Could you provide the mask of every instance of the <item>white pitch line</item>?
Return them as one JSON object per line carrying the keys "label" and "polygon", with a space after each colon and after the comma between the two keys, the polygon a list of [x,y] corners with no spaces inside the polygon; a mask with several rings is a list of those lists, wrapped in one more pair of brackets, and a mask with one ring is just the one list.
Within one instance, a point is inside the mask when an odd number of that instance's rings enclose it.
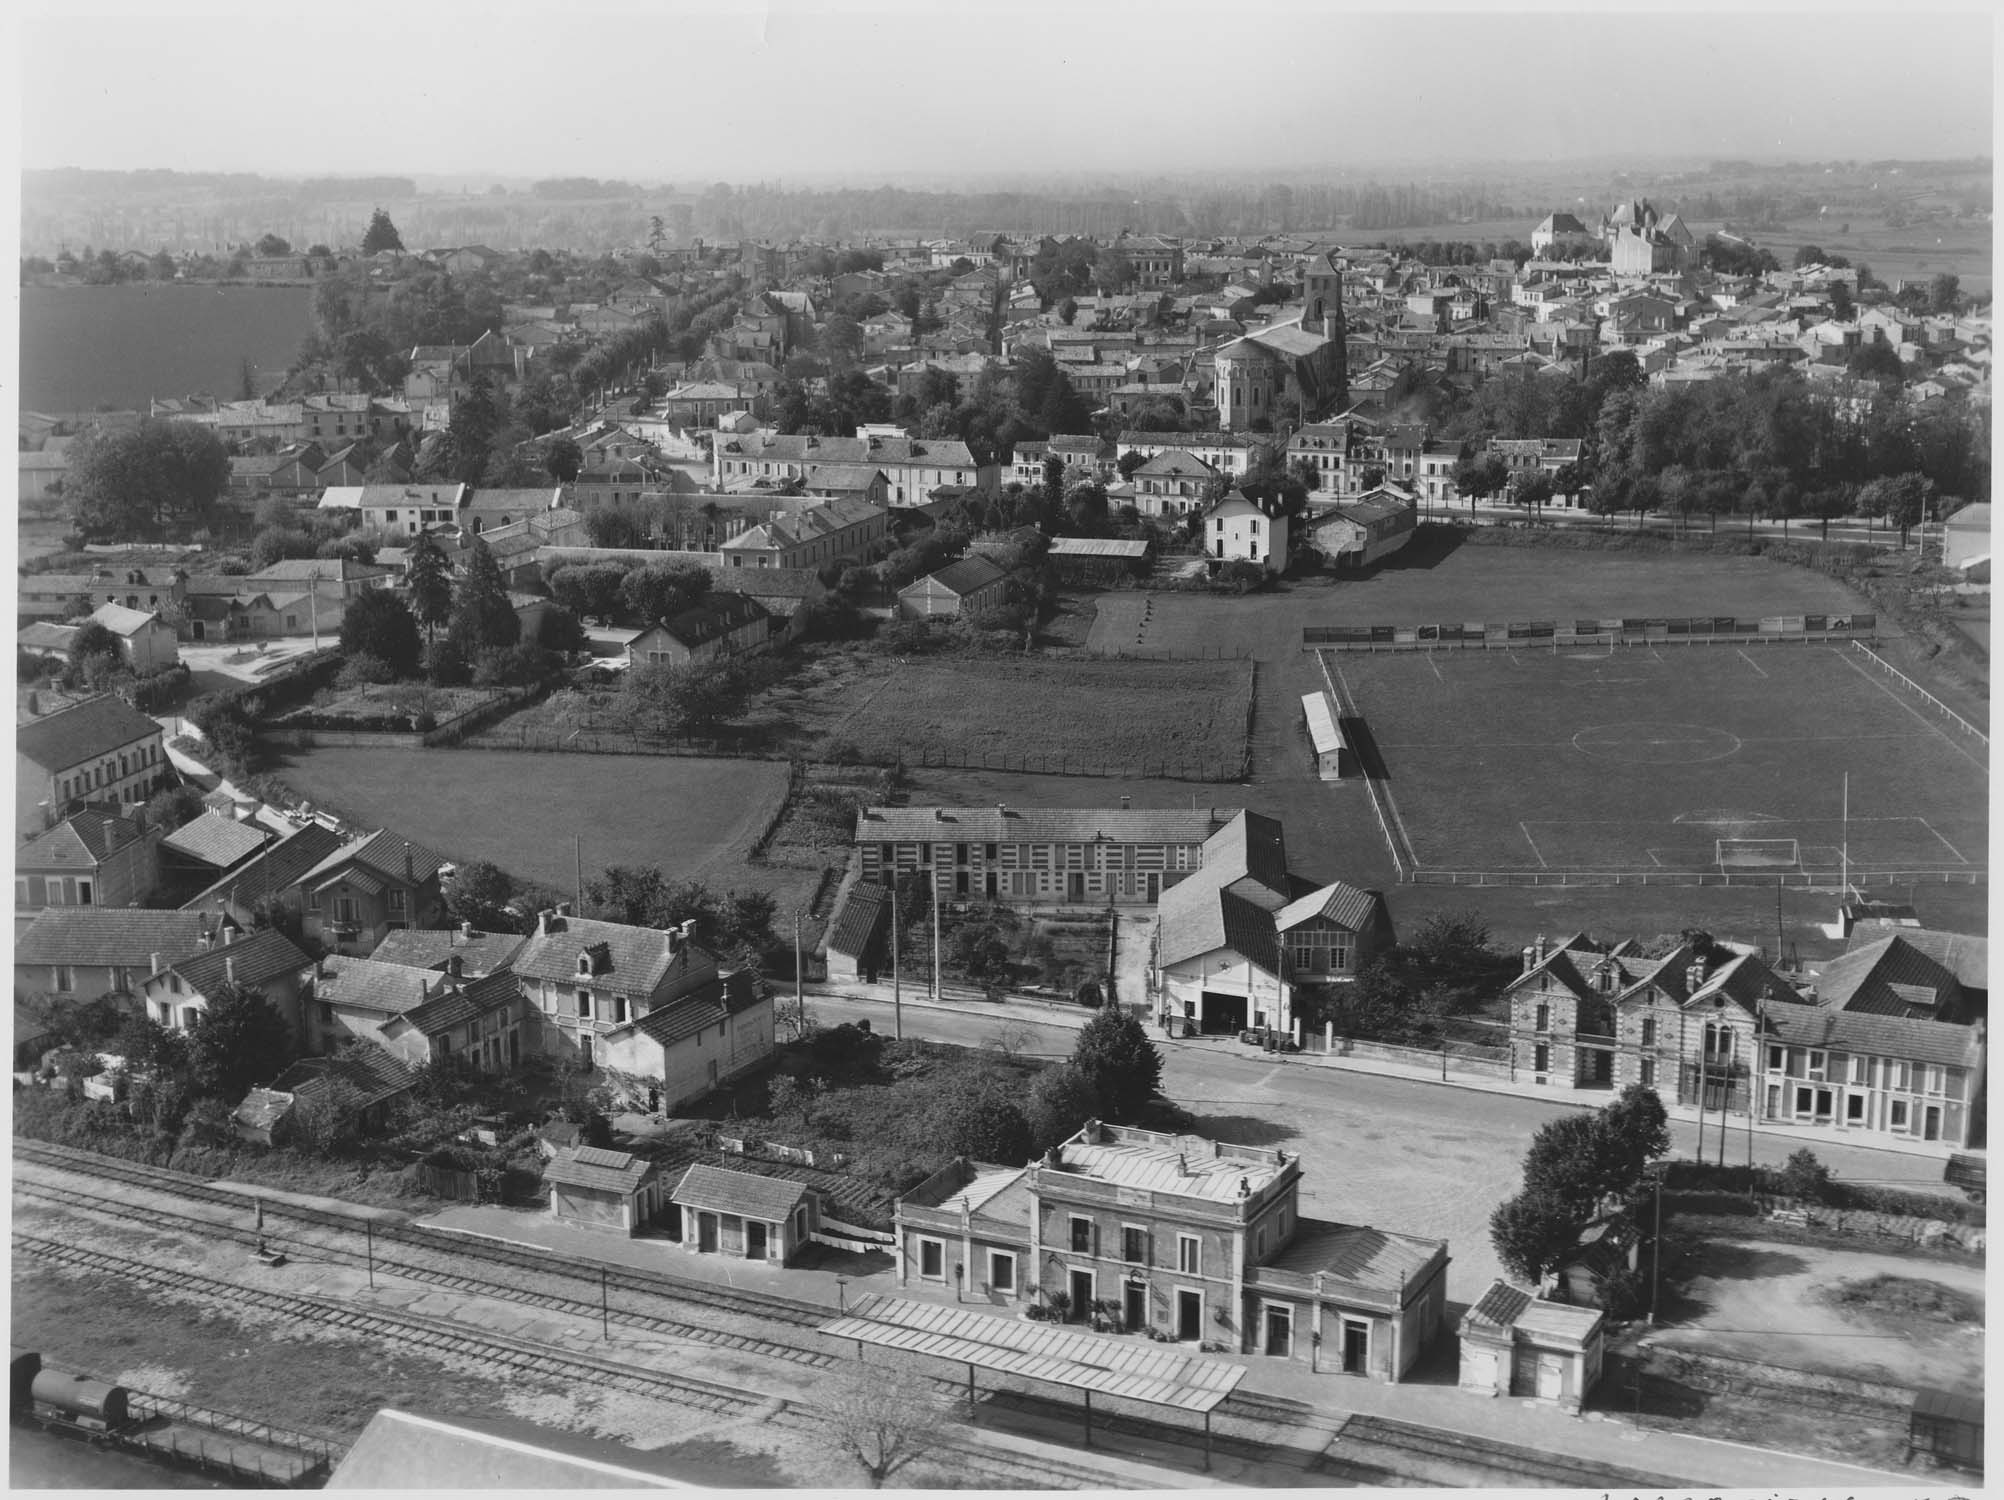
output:
{"label": "white pitch line", "polygon": [[1944,730],[1930,720],[1889,686],[1861,665],[1849,654],[1835,653],[1853,670],[1919,721],[1937,737],[1985,773],[1987,778],[1989,768],[1985,762],[1973,755]]}
{"label": "white pitch line", "polygon": [[1548,864],[1528,830],[1528,825],[1520,819],[1520,829],[1533,851],[1534,856],[1538,858],[1541,868],[1549,868]]}
{"label": "white pitch line", "polygon": [[1751,667],[1763,678],[1770,676],[1761,668],[1742,650],[1736,652]]}
{"label": "white pitch line", "polygon": [[1966,856],[1962,855],[1957,848],[1934,828],[1930,821],[1924,818],[1916,818],[1928,831],[1948,848],[1951,854],[1965,865],[1970,863]]}
{"label": "white pitch line", "polygon": [[1444,683],[1444,679],[1434,659],[1434,653],[1428,652],[1426,658],[1438,681]]}

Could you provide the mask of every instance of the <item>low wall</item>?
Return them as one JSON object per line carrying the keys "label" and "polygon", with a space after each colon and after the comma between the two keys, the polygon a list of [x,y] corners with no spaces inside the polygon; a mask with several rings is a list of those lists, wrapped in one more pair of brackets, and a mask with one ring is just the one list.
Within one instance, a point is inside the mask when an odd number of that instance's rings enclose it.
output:
{"label": "low wall", "polygon": [[1732,1394],[1750,1394],[1780,1389],[1806,1394],[1875,1404],[1904,1411],[1912,1406],[1914,1390],[1898,1385],[1762,1363],[1730,1356],[1658,1343],[1651,1350],[1670,1367],[1670,1373],[1682,1383],[1705,1390]]}

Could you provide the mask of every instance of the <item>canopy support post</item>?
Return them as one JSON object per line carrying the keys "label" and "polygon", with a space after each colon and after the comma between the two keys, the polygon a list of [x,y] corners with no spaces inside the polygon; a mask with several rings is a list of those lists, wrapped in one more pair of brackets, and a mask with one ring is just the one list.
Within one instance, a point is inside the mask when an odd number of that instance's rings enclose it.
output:
{"label": "canopy support post", "polygon": [[968,1377],[968,1415],[970,1422],[974,1421],[976,1416],[976,1368],[974,1362],[970,1360],[967,1365]]}
{"label": "canopy support post", "polygon": [[1212,1464],[1212,1438],[1211,1411],[1207,1408],[1204,1413],[1204,1440],[1205,1444],[1203,1465],[1205,1472],[1210,1472]]}
{"label": "canopy support post", "polygon": [[1084,1392],[1084,1445],[1089,1449],[1092,1445],[1091,1412],[1091,1391],[1087,1388]]}

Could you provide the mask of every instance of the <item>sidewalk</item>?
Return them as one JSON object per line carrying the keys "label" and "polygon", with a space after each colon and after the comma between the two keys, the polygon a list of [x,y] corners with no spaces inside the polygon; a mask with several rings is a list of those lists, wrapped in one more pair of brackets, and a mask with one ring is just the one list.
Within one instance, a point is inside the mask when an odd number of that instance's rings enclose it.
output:
{"label": "sidewalk", "polygon": [[[1175,1039],[1157,1035],[1154,1043],[1163,1050],[1224,1048],[1272,1063],[1363,1073],[1444,1087],[1508,1095],[1582,1109],[1596,1109],[1613,1098],[1612,1090],[1566,1090],[1481,1075],[1453,1075],[1443,1077],[1438,1067],[1396,1061],[1327,1055],[1311,1048],[1298,1053],[1256,1053],[1233,1038]],[[979,1000],[932,1002],[920,986],[905,986],[904,1007],[1079,1030],[1093,1012],[1062,1001],[1048,1007],[1017,997],[999,1004]],[[1790,1123],[1755,1121],[1754,1132],[1812,1147],[1838,1145],[1945,1162],[1951,1154],[1983,1155],[1981,1148],[1953,1148],[1944,1144],[1845,1134]],[[806,993],[863,1002],[892,1003],[891,985],[858,983],[808,985]],[[1670,1119],[1695,1124],[1700,1116],[1695,1106],[1664,1101]],[[1729,1130],[1736,1137],[1748,1129],[1744,1115],[1729,1118]],[[1716,1110],[1704,1116],[1708,1123],[1717,1124]]]}

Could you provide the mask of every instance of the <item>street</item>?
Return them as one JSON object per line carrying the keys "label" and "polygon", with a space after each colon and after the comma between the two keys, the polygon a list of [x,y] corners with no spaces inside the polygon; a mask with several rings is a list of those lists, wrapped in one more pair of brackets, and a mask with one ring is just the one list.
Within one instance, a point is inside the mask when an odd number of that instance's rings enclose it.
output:
{"label": "street", "polygon": [[[1604,1103],[1605,1095],[1580,1095],[1578,1105],[1337,1069],[1300,1060],[1277,1061],[1230,1041],[1154,1038],[1164,1057],[1163,1092],[1198,1118],[1198,1132],[1242,1144],[1276,1146],[1302,1154],[1302,1211],[1320,1217],[1448,1240],[1450,1257],[1449,1301],[1472,1302],[1501,1270],[1489,1242],[1488,1219],[1495,1205],[1516,1191],[1523,1154],[1536,1127],[1570,1109]],[[986,1045],[1006,1026],[1027,1026],[1034,1036],[1024,1053],[1053,1058],[1069,1057],[1077,1031],[1058,1024],[1036,1024],[1032,1011],[986,1007],[967,1015],[908,1005],[904,1011],[904,1035],[974,1047]],[[1940,1186],[1942,1166],[1938,1159],[1816,1141],[1815,1153],[1840,1179],[1924,1189]],[[808,1012],[826,1026],[864,1018],[885,1035],[892,1031],[890,1007],[874,1002],[809,995]],[[1801,1139],[1760,1134],[1753,1136],[1754,1161],[1779,1165]],[[1695,1124],[1672,1120],[1673,1154],[1692,1157],[1699,1142]],[[1726,1161],[1745,1163],[1749,1142],[1743,1121],[1726,1133]],[[1715,1120],[1705,1128],[1706,1159],[1717,1161],[1721,1136]]]}

